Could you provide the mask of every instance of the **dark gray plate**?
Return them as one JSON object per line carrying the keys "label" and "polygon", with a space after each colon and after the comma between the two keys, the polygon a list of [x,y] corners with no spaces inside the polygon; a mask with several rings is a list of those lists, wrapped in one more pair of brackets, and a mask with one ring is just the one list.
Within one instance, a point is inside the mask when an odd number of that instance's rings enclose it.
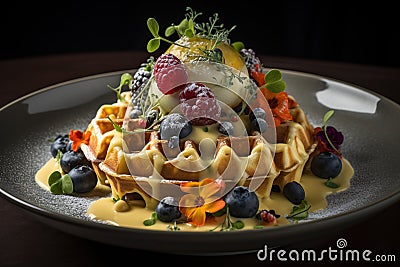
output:
{"label": "dark gray plate", "polygon": [[298,100],[313,125],[321,125],[323,114],[332,107],[337,111],[329,122],[344,133],[345,141],[342,150],[355,169],[355,175],[348,190],[328,197],[328,206],[325,210],[311,214],[310,220],[302,223],[262,230],[254,230],[223,232],[178,232],[145,230],[112,226],[92,221],[85,216],[86,210],[95,197],[79,198],[62,195],[53,195],[39,187],[35,182],[34,177],[38,169],[50,159],[49,140],[59,134],[68,133],[70,129],[85,129],[100,105],[115,102],[115,95],[106,85],[118,85],[121,72],[103,74],[75,80],[49,87],[26,96],[11,103],[0,109],[0,192],[2,196],[45,223],[66,232],[85,238],[115,245],[154,251],[187,254],[223,254],[247,252],[262,249],[267,243],[269,247],[290,244],[292,240],[305,239],[316,234],[323,236],[327,228],[342,229],[367,218],[374,213],[400,200],[400,165],[397,161],[400,148],[398,137],[400,130],[398,119],[400,107],[386,98],[366,89],[319,76],[283,70],[284,79],[287,83],[287,91]]}

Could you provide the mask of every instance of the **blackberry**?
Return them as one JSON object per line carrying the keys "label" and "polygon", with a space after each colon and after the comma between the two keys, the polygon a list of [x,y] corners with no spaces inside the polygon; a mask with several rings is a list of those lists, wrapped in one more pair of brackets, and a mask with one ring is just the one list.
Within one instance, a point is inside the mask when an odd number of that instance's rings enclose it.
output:
{"label": "blackberry", "polygon": [[148,83],[151,77],[154,64],[154,58],[150,57],[147,61],[147,63],[142,63],[139,68],[134,74],[132,83],[130,85],[131,92],[132,98],[132,104],[133,108],[130,114],[130,119],[136,119],[143,114],[142,110],[147,108],[149,104],[147,100],[148,88]]}
{"label": "blackberry", "polygon": [[245,63],[248,70],[253,70],[259,72],[263,71],[262,70],[262,65],[260,60],[256,55],[253,49],[249,48],[249,49],[244,48],[240,50],[240,54],[245,58]]}
{"label": "blackberry", "polygon": [[131,89],[132,93],[134,93],[138,91],[143,85],[147,83],[151,76],[152,67],[152,63],[143,63],[139,66],[141,67],[134,73],[133,80],[131,85]]}

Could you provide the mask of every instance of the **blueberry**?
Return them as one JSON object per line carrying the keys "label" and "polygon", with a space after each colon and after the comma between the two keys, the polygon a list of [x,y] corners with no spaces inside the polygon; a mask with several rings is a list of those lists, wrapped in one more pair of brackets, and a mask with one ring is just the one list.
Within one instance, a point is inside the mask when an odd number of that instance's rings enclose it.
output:
{"label": "blueberry", "polygon": [[130,117],[131,119],[135,119],[139,118],[142,114],[142,111],[139,109],[133,109],[130,113]]}
{"label": "blueberry", "polygon": [[234,129],[233,124],[231,122],[227,121],[221,121],[218,125],[218,131],[223,134],[228,136],[233,135]]}
{"label": "blueberry", "polygon": [[249,114],[249,120],[252,121],[257,118],[262,118],[260,119],[266,120],[266,111],[265,113],[264,109],[257,107],[258,108],[254,108]]}
{"label": "blueberry", "polygon": [[305,192],[303,188],[298,182],[294,181],[293,181],[286,184],[283,189],[283,193],[286,198],[292,203],[296,205],[300,204],[305,198]]}
{"label": "blueberry", "polygon": [[60,165],[62,169],[65,173],[67,173],[72,169],[77,166],[81,165],[85,165],[90,166],[90,162],[85,156],[81,150],[80,150],[76,152],[71,150],[64,153],[61,157],[60,161]]}
{"label": "blueberry", "polygon": [[167,196],[162,199],[157,205],[155,210],[157,214],[157,218],[161,221],[166,222],[171,222],[177,219],[181,216],[181,212],[179,211],[178,204],[177,200],[173,197]]}
{"label": "blueberry", "polygon": [[262,133],[266,131],[268,126],[266,121],[264,119],[260,118],[255,118],[255,119],[251,121],[252,126],[254,130],[259,132]]}
{"label": "blueberry", "polygon": [[67,150],[67,146],[70,140],[68,136],[69,135],[58,135],[54,141],[50,146],[50,151],[53,157],[55,158],[57,155],[59,150],[63,153],[65,153]]}
{"label": "blueberry", "polygon": [[225,198],[225,201],[229,208],[229,211],[232,216],[240,218],[250,218],[256,215],[259,207],[259,201],[257,196],[255,192],[244,186],[237,186],[227,194]]}
{"label": "blueberry", "polygon": [[178,147],[179,145],[179,137],[177,136],[172,136],[168,141],[168,147],[172,149]]}
{"label": "blueberry", "polygon": [[74,143],[70,140],[67,145],[66,150],[67,151],[72,151],[72,143]]}
{"label": "blueberry", "polygon": [[84,193],[89,192],[93,189],[94,189],[97,184],[97,178],[96,174],[92,168],[88,166],[83,165],[81,166],[77,166],[70,170],[68,174],[71,178],[73,185],[73,191],[77,193]]}
{"label": "blueberry", "polygon": [[191,133],[192,129],[192,127],[188,120],[182,115],[177,113],[173,113],[168,115],[162,120],[162,121],[160,125],[160,131],[161,139],[165,140],[169,140],[172,136],[179,136],[179,138],[183,138],[187,136]]}
{"label": "blueberry", "polygon": [[337,177],[340,173],[342,169],[342,162],[340,158],[336,154],[329,152],[321,152],[312,159],[311,164],[311,169],[312,173],[318,177],[327,179],[329,178],[333,178]]}

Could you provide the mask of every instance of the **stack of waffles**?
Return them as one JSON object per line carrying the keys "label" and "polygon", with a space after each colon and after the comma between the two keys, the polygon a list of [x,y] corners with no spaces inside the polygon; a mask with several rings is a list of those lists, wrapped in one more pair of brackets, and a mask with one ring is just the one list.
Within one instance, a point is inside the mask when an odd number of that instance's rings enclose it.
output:
{"label": "stack of waffles", "polygon": [[309,122],[303,110],[298,105],[290,109],[293,120],[284,122],[276,127],[276,137],[273,142],[268,140],[261,134],[255,131],[245,136],[228,136],[221,134],[215,136],[215,145],[206,153],[199,148],[203,146],[194,140],[188,139],[181,140],[178,148],[169,148],[168,141],[161,139],[159,130],[143,131],[134,131],[141,128],[144,119],[131,119],[129,114],[132,107],[130,104],[131,92],[123,92],[122,96],[127,100],[103,105],[99,109],[87,128],[92,133],[89,144],[80,146],[85,155],[92,163],[100,182],[111,187],[113,197],[117,199],[139,199],[144,200],[145,206],[150,208],[155,206],[157,202],[165,196],[181,194],[179,187],[181,183],[189,181],[200,181],[207,177],[215,179],[223,179],[228,189],[235,185],[244,185],[255,191],[259,198],[269,198],[273,184],[282,188],[287,183],[293,181],[300,182],[304,168],[316,146],[313,133],[314,128]]}

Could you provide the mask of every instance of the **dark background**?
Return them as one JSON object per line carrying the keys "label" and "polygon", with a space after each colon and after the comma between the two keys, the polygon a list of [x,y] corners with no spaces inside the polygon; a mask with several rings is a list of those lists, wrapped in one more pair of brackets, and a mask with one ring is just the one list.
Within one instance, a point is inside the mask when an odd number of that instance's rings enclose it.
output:
{"label": "dark background", "polygon": [[[149,1],[126,1],[88,2],[56,1],[49,4],[13,2],[1,7],[0,25],[1,33],[0,59],[7,59],[65,53],[111,51],[146,50],[146,43],[151,37],[146,25],[147,18],[154,17],[159,22],[162,34],[171,23],[179,23],[184,17],[186,6],[191,6],[194,10],[204,14],[197,21],[205,21],[215,12],[219,13],[221,20],[228,28],[237,24],[230,36],[231,41],[243,41],[248,48],[253,48],[257,54],[367,64],[394,67],[399,67],[399,15],[393,1],[376,1],[352,3],[351,1],[239,1],[236,5],[230,1],[165,1],[160,3]],[[167,47],[167,43],[162,43],[163,47]]]}

